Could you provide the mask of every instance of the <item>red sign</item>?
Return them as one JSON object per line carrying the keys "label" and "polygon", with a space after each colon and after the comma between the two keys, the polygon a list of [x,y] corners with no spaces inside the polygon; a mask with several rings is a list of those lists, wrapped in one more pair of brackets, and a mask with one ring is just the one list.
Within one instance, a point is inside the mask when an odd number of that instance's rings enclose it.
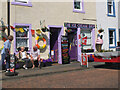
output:
{"label": "red sign", "polygon": [[88,57],[85,53],[84,56],[82,53],[81,60],[82,58],[81,65],[84,66],[88,67]]}
{"label": "red sign", "polygon": [[82,44],[85,45],[87,44],[87,36],[83,38],[82,39]]}

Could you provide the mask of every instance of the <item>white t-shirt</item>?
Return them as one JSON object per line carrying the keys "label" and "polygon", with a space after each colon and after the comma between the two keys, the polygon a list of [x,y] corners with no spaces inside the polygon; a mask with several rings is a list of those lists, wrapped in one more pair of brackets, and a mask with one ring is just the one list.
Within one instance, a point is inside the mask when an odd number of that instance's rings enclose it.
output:
{"label": "white t-shirt", "polygon": [[22,56],[22,59],[28,58],[26,56],[26,53],[25,52],[21,52]]}
{"label": "white t-shirt", "polygon": [[34,49],[31,54],[33,58],[33,59],[37,59],[38,55],[40,55],[40,50],[38,48],[35,52]]}

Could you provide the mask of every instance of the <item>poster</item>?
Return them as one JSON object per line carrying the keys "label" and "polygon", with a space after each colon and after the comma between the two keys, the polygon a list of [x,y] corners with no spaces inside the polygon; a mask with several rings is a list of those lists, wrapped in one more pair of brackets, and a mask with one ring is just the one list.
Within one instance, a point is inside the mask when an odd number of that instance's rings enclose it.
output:
{"label": "poster", "polygon": [[87,54],[82,54],[81,57],[82,60],[81,63],[82,66],[88,67],[88,58]]}

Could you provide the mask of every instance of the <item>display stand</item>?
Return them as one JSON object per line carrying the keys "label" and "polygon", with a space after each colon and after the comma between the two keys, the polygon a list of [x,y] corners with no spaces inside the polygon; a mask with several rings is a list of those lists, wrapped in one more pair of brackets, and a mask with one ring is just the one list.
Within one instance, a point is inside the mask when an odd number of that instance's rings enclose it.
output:
{"label": "display stand", "polygon": [[18,72],[15,72],[15,67],[16,63],[15,65],[16,59],[15,53],[14,55],[10,55],[9,59],[10,61],[10,68],[9,72],[5,73],[6,76],[14,76],[18,75]]}
{"label": "display stand", "polygon": [[66,36],[62,36],[61,40],[61,44],[62,56],[62,64],[66,64],[70,63],[69,48],[68,45],[68,37]]}

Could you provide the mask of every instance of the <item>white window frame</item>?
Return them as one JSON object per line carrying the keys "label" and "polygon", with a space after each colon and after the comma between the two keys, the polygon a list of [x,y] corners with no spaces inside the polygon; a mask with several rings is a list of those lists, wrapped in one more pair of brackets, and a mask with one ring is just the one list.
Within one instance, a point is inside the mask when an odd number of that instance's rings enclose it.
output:
{"label": "white window frame", "polygon": [[[16,39],[16,51],[18,47],[17,47],[17,39],[26,39],[27,40],[27,46],[29,51],[29,30],[28,30],[28,32],[27,32],[27,37],[17,37],[15,33],[15,39]],[[21,27],[20,25],[17,25],[19,27],[20,26]],[[29,25],[27,29],[29,29]],[[22,27],[24,27],[23,25]],[[26,27],[26,26],[25,26]],[[15,32],[16,33],[16,32]],[[21,47],[21,46],[20,47]]]}
{"label": "white window frame", "polygon": [[[74,9],[77,10],[82,11],[83,10],[82,6],[83,8],[82,4],[82,0],[74,0]],[[75,8],[75,2],[80,2],[80,3],[79,6],[80,4],[80,9]]]}
{"label": "white window frame", "polygon": [[[114,28],[109,28],[109,48],[115,48],[116,46],[116,29]],[[113,33],[113,37],[110,37],[110,31],[114,32]],[[110,42],[110,38],[113,38],[113,43],[111,45]]]}

